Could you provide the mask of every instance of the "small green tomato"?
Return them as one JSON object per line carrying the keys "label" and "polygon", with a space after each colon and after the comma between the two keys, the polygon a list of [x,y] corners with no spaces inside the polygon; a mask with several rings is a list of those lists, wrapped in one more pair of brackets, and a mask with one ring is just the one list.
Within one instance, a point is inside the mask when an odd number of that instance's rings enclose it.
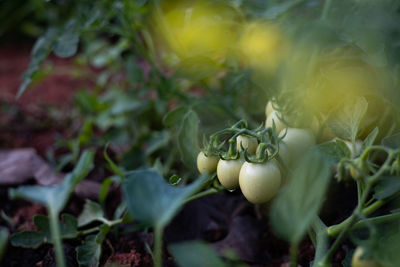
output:
{"label": "small green tomato", "polygon": [[[312,146],[316,144],[315,138],[313,134],[310,130],[297,128],[287,128],[287,132],[285,136],[282,140],[286,145],[288,149],[290,155],[290,159],[289,161],[291,165],[297,160],[301,158],[308,150]],[[285,130],[281,130],[280,136],[283,136]]]}
{"label": "small green tomato", "polygon": [[197,167],[200,173],[206,173],[211,174],[216,170],[219,158],[218,156],[208,156],[208,157],[203,153],[205,152],[200,152],[197,157]]}
{"label": "small green tomato", "polygon": [[266,127],[272,127],[274,121],[276,128],[276,130],[278,133],[283,130],[287,126],[279,119],[280,115],[279,112],[274,110],[269,115],[266,120]]}
{"label": "small green tomato", "polygon": [[241,168],[244,161],[244,160],[240,158],[236,160],[224,160],[220,159],[217,166],[217,175],[218,179],[222,186],[229,190],[231,190],[236,189],[239,185],[239,173]]}
{"label": "small green tomato", "polygon": [[240,171],[239,180],[240,187],[243,194],[249,202],[256,204],[266,203],[275,196],[279,189],[281,184],[281,174],[278,167],[274,161],[270,161],[261,164],[245,162],[242,167]]}
{"label": "small green tomato", "polygon": [[242,151],[242,147],[241,146],[246,149],[247,147],[247,151],[252,154],[255,154],[257,149],[258,143],[257,138],[251,136],[243,135],[239,135],[236,139],[236,143],[237,149],[238,151]]}
{"label": "small green tomato", "polygon": [[363,258],[364,250],[362,247],[357,247],[353,255],[351,265],[353,267],[380,267],[380,266],[377,262],[372,259]]}

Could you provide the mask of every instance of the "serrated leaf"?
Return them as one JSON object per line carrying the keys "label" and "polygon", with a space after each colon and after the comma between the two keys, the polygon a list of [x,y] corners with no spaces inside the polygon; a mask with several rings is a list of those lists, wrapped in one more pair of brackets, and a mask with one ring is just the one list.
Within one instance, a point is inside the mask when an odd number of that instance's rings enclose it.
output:
{"label": "serrated leaf", "polygon": [[335,163],[340,161],[343,158],[349,158],[351,157],[351,153],[349,149],[346,144],[343,141],[339,140],[335,140],[337,141],[333,141],[322,143],[315,147]]}
{"label": "serrated leaf", "polygon": [[276,198],[272,205],[270,215],[273,228],[277,234],[289,242],[294,243],[298,243],[304,235],[310,225],[316,217],[322,204],[325,193],[330,180],[330,166],[324,156],[316,149],[311,149],[300,161],[290,177],[287,184]]}
{"label": "serrated leaf", "polygon": [[26,248],[31,248],[35,249],[39,247],[41,245],[46,242],[46,238],[42,232],[34,231],[22,231],[11,236],[11,244],[14,246]]}
{"label": "serrated leaf", "polygon": [[102,225],[98,234],[96,235],[91,235],[87,236],[82,244],[76,248],[77,258],[79,266],[86,267],[95,267],[99,266],[100,259],[102,251],[102,244],[106,236],[110,229],[107,225]]}
{"label": "serrated leaf", "polygon": [[180,128],[178,132],[178,147],[182,161],[186,166],[194,168],[197,156],[198,147],[198,129],[200,121],[198,117],[197,113],[190,109],[185,115],[182,121]]}
{"label": "serrated leaf", "polygon": [[374,198],[379,200],[388,198],[394,195],[399,192],[400,192],[400,181],[399,177],[398,177],[392,176],[394,177],[383,177],[381,181],[375,186],[375,191]]}
{"label": "serrated leaf", "polygon": [[207,176],[200,176],[195,182],[188,186],[182,187],[175,187],[168,184],[160,174],[152,170],[139,170],[128,175],[122,185],[124,198],[127,204],[128,210],[134,220],[150,225],[163,228],[168,224],[173,217],[183,205],[186,199],[201,188],[204,182],[208,179]]}
{"label": "serrated leaf", "polygon": [[48,217],[43,215],[38,214],[34,216],[33,219],[34,224],[47,239],[48,240],[50,240],[51,237],[49,220]]}
{"label": "serrated leaf", "polygon": [[65,205],[68,200],[70,195],[75,187],[82,179],[86,177],[93,167],[94,151],[85,151],[82,155],[78,163],[72,172],[67,175],[62,183],[58,185],[54,186],[21,186],[15,189],[10,189],[9,192],[10,198],[21,198],[29,200],[46,206],[58,213],[63,209]]}
{"label": "serrated leaf", "polygon": [[218,267],[223,267],[228,266],[218,255],[212,248],[212,247],[204,242],[196,241],[190,241],[171,245],[170,250],[175,259],[179,266],[186,267],[186,266],[197,267],[209,266]]}
{"label": "serrated leaf", "polygon": [[397,134],[387,137],[385,137],[382,141],[382,145],[387,147],[389,148],[396,149],[400,148],[400,133],[397,133]]}
{"label": "serrated leaf", "polygon": [[78,224],[77,220],[74,216],[67,214],[63,214],[61,215],[61,219],[63,222],[64,223],[60,224],[61,232],[61,237],[64,238],[74,238],[76,237],[78,232],[77,230]]}
{"label": "serrated leaf", "polygon": [[354,141],[356,140],[361,122],[368,109],[368,104],[367,100],[363,97],[359,97],[353,101],[348,101],[330,113],[327,119],[327,125],[332,132],[337,136],[344,139]]}
{"label": "serrated leaf", "polygon": [[367,147],[372,146],[375,141],[377,136],[378,136],[379,132],[379,131],[378,127],[375,127],[373,131],[372,130],[368,136],[367,136],[363,142],[362,147],[362,151],[364,151]]}
{"label": "serrated leaf", "polygon": [[0,228],[0,263],[2,259],[2,258],[7,247],[9,235],[9,231],[5,228]]}
{"label": "serrated leaf", "polygon": [[182,120],[186,113],[187,113],[188,109],[186,106],[180,106],[170,111],[164,116],[163,121],[164,126],[168,127],[176,125]]}
{"label": "serrated leaf", "polygon": [[102,208],[99,204],[88,199],[87,198],[82,212],[79,216],[78,219],[78,227],[80,227],[89,224],[94,221],[103,219],[104,217],[104,213]]}

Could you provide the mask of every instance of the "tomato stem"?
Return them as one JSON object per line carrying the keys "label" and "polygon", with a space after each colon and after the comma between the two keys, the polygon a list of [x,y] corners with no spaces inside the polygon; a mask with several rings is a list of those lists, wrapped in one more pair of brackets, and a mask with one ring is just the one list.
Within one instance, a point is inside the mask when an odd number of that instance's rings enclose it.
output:
{"label": "tomato stem", "polygon": [[61,267],[65,267],[65,259],[61,236],[60,231],[58,217],[57,213],[54,209],[50,208],[49,210],[50,230],[51,230],[52,242],[54,246],[55,250],[57,266]]}
{"label": "tomato stem", "polygon": [[298,246],[298,242],[295,242],[291,244],[290,249],[290,267],[297,267],[297,262]]}
{"label": "tomato stem", "polygon": [[154,231],[154,253],[153,251],[154,259],[154,266],[157,267],[161,267],[162,265],[162,243],[163,231],[163,227],[157,226],[155,226]]}
{"label": "tomato stem", "polygon": [[218,190],[214,188],[209,188],[211,189],[208,189],[204,191],[198,193],[190,197],[186,200],[184,204],[186,205],[188,203],[196,199],[209,195],[215,194],[219,192]]}

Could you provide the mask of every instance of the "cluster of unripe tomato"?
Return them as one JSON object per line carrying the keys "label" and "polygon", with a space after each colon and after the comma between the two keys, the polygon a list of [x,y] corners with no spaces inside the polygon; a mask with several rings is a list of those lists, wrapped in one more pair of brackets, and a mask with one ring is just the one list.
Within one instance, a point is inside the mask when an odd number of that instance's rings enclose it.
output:
{"label": "cluster of unripe tomato", "polygon": [[210,149],[210,146],[198,154],[197,161],[197,166],[200,173],[206,173],[211,174],[216,171],[218,179],[222,186],[228,190],[233,190],[239,187],[248,201],[257,204],[265,203],[274,197],[284,182],[287,172],[295,163],[311,146],[315,145],[316,141],[315,137],[312,131],[308,129],[298,128],[287,128],[280,118],[279,112],[275,110],[269,101],[266,107],[266,122],[264,127],[254,131],[242,128],[233,126],[230,129],[233,134],[229,140],[230,147],[228,152],[216,148]]}

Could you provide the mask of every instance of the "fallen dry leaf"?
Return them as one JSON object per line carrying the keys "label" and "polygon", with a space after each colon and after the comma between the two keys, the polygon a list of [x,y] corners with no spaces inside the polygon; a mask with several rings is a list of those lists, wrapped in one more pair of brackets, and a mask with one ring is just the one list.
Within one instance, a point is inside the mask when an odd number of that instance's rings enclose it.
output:
{"label": "fallen dry leaf", "polygon": [[[45,186],[60,184],[64,178],[64,174],[56,173],[51,166],[37,154],[36,150],[32,148],[24,148],[22,149],[0,150],[0,185],[18,185],[26,182],[33,178],[36,181],[38,185],[47,185]],[[82,198],[89,198],[94,199],[98,197],[101,185],[97,182],[88,180],[84,180],[76,186],[75,193]]]}

